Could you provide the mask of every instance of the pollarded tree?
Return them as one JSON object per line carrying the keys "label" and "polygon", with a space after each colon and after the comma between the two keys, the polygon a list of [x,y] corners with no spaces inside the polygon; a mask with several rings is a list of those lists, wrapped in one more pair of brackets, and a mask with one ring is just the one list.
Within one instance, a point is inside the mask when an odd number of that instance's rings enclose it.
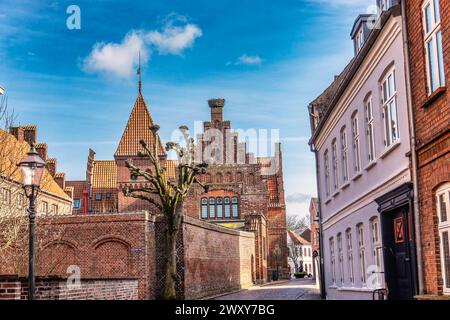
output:
{"label": "pollarded tree", "polygon": [[133,164],[131,160],[126,160],[126,165],[132,177],[141,177],[147,182],[145,187],[133,188],[127,187],[123,190],[124,195],[146,201],[158,208],[164,215],[166,219],[165,240],[166,249],[164,258],[165,266],[165,282],[163,298],[169,300],[176,299],[176,290],[177,270],[176,261],[177,255],[176,248],[176,244],[182,219],[182,204],[188,192],[192,185],[197,184],[204,188],[206,193],[208,190],[208,186],[203,184],[198,180],[197,176],[205,174],[208,166],[206,163],[199,163],[194,160],[194,140],[189,137],[187,126],[182,126],[179,128],[185,138],[186,146],[171,142],[166,143],[166,151],[175,151],[178,157],[178,163],[176,179],[171,180],[161,163],[158,153],[158,143],[157,132],[160,126],[154,125],[149,128],[152,132],[155,142],[150,149],[145,140],[140,141],[143,150],[139,154],[140,157],[148,159],[153,166],[153,170],[144,170],[140,169]]}

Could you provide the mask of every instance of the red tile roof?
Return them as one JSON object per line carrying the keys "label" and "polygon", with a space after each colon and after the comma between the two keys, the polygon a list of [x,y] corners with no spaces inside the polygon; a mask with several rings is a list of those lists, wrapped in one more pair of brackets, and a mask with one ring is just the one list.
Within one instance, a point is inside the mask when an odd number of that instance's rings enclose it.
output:
{"label": "red tile roof", "polygon": [[312,244],[310,242],[306,240],[302,237],[294,232],[290,230],[288,230],[288,234],[291,239],[292,240],[294,244],[299,245],[308,245]]}
{"label": "red tile roof", "polygon": [[154,135],[149,128],[151,126],[155,124],[148,109],[145,101],[141,93],[139,93],[129,118],[128,122],[121,139],[115,155],[118,156],[130,156],[137,155],[142,148],[139,142],[143,139],[147,143],[150,149],[156,142],[158,145],[158,149],[159,155],[165,155],[165,152],[158,135],[156,135],[156,140]]}
{"label": "red tile roof", "polygon": [[114,160],[106,160],[102,161],[96,160],[93,167],[92,183],[92,187],[97,188],[116,188],[117,184],[117,168],[116,164]]}

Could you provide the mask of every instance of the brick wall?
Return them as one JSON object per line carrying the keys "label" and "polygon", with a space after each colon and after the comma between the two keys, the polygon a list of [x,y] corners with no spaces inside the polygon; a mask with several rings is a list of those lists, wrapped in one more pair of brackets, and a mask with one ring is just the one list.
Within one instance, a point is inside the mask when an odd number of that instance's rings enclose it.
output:
{"label": "brick wall", "polygon": [[[155,276],[154,255],[155,251],[154,224],[152,218],[145,213],[135,214],[78,215],[50,218],[38,218],[37,236],[36,267],[38,276],[67,276],[68,266],[75,265],[79,267],[81,279],[96,277],[109,278],[125,277],[138,279],[139,293],[139,299],[154,298],[153,280]],[[27,275],[27,255],[24,254],[18,274]],[[0,265],[0,274],[12,274],[7,265]],[[14,257],[9,260],[13,261]]]}
{"label": "brick wall", "polygon": [[254,243],[255,237],[253,233],[231,230],[187,217],[184,220],[183,230],[184,248],[184,270],[185,274],[184,281],[184,293],[186,299],[196,299],[243,288],[252,285],[252,273],[254,269],[255,244]]}
{"label": "brick wall", "polygon": [[[36,299],[39,300],[138,300],[138,279],[82,279],[79,288],[71,288],[67,286],[67,280],[60,278],[38,279],[36,281]],[[27,279],[23,278],[9,277],[0,276],[0,300],[14,300],[27,299],[28,289]]]}
{"label": "brick wall", "polygon": [[[428,95],[426,69],[425,49],[423,35],[422,5],[424,1],[405,1],[407,5],[408,34],[410,59],[411,76],[415,129],[417,141],[419,170],[418,175],[419,198],[422,232],[423,262],[426,294],[442,294],[442,278],[440,258],[440,249],[438,229],[438,220],[436,207],[435,190],[442,184],[450,181],[450,96],[448,90],[443,89],[431,96]],[[440,8],[445,76],[447,84],[450,78],[449,40],[450,34],[450,1],[440,0]]]}

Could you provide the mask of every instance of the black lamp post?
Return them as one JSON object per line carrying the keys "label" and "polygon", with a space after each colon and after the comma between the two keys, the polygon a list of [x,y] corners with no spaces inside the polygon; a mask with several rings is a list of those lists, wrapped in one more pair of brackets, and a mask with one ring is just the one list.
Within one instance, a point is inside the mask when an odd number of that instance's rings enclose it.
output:
{"label": "black lamp post", "polygon": [[29,207],[28,211],[29,217],[29,263],[28,286],[28,300],[35,300],[35,225],[36,211],[35,202],[40,186],[41,179],[44,173],[45,163],[39,156],[33,143],[30,150],[18,165],[22,171],[23,186],[26,196],[29,200]]}

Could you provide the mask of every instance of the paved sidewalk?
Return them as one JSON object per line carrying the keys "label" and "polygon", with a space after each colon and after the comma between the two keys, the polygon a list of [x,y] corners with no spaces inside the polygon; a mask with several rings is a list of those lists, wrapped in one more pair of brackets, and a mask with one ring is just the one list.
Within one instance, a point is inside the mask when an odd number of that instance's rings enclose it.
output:
{"label": "paved sidewalk", "polygon": [[271,284],[267,284],[260,286],[255,286],[243,291],[215,298],[215,300],[316,300],[320,299],[319,290],[315,288],[315,280],[307,279],[294,279],[289,281],[284,281]]}

